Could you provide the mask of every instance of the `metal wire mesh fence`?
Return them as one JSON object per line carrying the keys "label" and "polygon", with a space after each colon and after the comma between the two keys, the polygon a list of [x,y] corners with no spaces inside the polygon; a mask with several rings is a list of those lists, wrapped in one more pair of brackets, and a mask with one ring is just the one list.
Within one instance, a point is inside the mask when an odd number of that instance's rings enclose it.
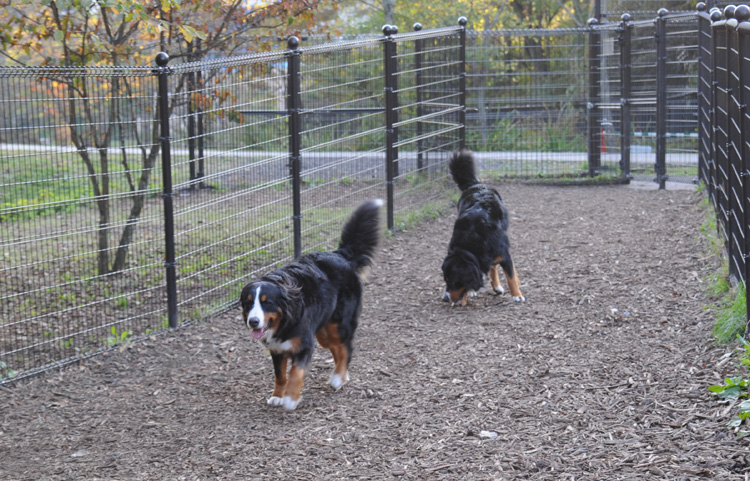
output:
{"label": "metal wire mesh fence", "polygon": [[749,98],[750,64],[748,57],[750,50],[750,8],[746,5],[726,7],[723,11],[716,9],[699,12],[700,30],[700,117],[701,147],[700,172],[717,215],[717,228],[723,240],[728,257],[730,275],[747,286],[750,264],[747,260],[750,252],[750,187],[746,179],[750,174],[748,138],[750,134],[750,119],[746,107]]}
{"label": "metal wire mesh fence", "polygon": [[460,83],[464,26],[303,48],[292,45],[284,52],[170,65],[164,55],[155,69],[0,69],[0,146],[3,163],[0,214],[2,247],[0,317],[0,383],[4,383],[72,362],[146,334],[221,312],[234,304],[243,283],[274,266],[289,261],[305,251],[335,248],[343,222],[356,205],[375,197],[389,198],[389,229],[408,224],[421,209],[447,202],[445,160],[461,144],[463,98]]}
{"label": "metal wire mesh fence", "polygon": [[15,373],[33,373],[36,369],[89,354],[91,345],[113,345],[133,332],[159,328],[165,310],[162,262],[163,233],[159,200],[158,165],[159,146],[154,143],[156,124],[155,80],[150,69],[0,69],[2,179],[0,217],[3,260],[0,269],[0,362],[0,379]]}
{"label": "metal wire mesh fence", "polygon": [[556,30],[519,30],[470,32],[467,53],[468,98],[467,107],[467,143],[484,161],[484,168],[500,176],[552,176],[568,174],[578,174],[587,170],[587,150],[586,109],[588,98],[586,73],[588,69],[587,54],[588,31],[584,29],[560,29]]}
{"label": "metal wire mesh fence", "polygon": [[[292,41],[278,52],[169,65],[165,56],[156,68],[84,69],[0,69],[0,197],[1,247],[0,267],[0,384],[68,363],[145,334],[212,315],[232,306],[244,282],[311,249],[335,249],[343,222],[355,206],[376,196],[387,199],[387,228],[398,229],[449,204],[451,184],[444,164],[452,151],[465,145],[475,150],[485,177],[549,177],[606,173],[627,178],[631,158],[634,174],[653,172],[659,151],[692,155],[696,124],[697,80],[692,15],[685,20],[667,17],[668,61],[659,66],[654,22],[593,25],[579,29],[470,32],[464,26],[399,33],[390,27],[381,35],[300,47]],[[678,143],[658,146],[656,109],[661,104],[667,111],[666,132],[690,134]],[[657,87],[657,68],[666,68],[667,90]],[[623,42],[625,32],[632,33],[632,42]]]}

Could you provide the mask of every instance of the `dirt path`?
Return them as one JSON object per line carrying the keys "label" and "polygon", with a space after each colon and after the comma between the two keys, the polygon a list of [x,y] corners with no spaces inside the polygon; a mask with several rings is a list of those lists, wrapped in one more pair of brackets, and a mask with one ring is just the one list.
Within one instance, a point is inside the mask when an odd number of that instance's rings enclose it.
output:
{"label": "dirt path", "polygon": [[439,300],[442,289],[440,267],[454,218],[453,213],[387,240],[369,282],[351,370],[352,382],[335,394],[326,383],[331,364],[322,351],[317,352],[298,410],[288,413],[264,403],[272,387],[271,361],[238,322],[239,311],[88,361],[85,365],[1,390],[0,480],[89,480],[220,479],[319,480],[323,479],[566,480],[700,479],[745,480],[750,468],[748,441],[737,440],[723,427],[730,415],[708,395],[707,386],[720,380],[733,365],[719,361],[728,348],[710,345],[712,317],[704,291],[708,267],[698,229],[702,220],[698,195],[689,191],[643,191],[619,187],[567,188],[498,184],[512,215],[511,235],[514,257],[527,301],[522,304],[484,292],[465,308],[452,308]]}

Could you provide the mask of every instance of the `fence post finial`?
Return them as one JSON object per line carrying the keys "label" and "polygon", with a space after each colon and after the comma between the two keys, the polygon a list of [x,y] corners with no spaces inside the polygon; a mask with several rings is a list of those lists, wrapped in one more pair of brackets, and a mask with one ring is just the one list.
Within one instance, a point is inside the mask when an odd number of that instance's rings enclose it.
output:
{"label": "fence post finial", "polygon": [[462,16],[458,18],[458,25],[465,28],[468,22],[467,18],[463,16]]}
{"label": "fence post finial", "polygon": [[296,50],[299,46],[300,45],[300,41],[298,37],[294,36],[290,36],[287,40],[287,43],[288,49],[292,50]]}
{"label": "fence post finial", "polygon": [[735,11],[737,7],[734,5],[727,5],[724,9],[723,11],[724,15],[727,19],[734,18],[735,18]]}
{"label": "fence post finial", "polygon": [[746,21],[750,19],[750,7],[744,4],[736,7],[734,12],[734,16],[738,21],[742,22]]}
{"label": "fence post finial", "polygon": [[421,23],[418,22],[413,24],[413,30],[416,31],[421,31],[423,27]]}
{"label": "fence post finial", "polygon": [[161,67],[165,67],[168,63],[170,59],[168,54],[164,51],[160,52],[156,55],[155,59],[157,66]]}

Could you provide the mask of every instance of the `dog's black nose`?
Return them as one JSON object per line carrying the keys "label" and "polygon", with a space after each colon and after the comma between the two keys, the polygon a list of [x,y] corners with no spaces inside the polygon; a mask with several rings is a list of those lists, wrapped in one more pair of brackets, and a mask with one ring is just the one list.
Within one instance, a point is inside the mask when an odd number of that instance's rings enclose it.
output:
{"label": "dog's black nose", "polygon": [[247,321],[246,321],[249,328],[256,329],[260,326],[260,319],[256,317],[248,317]]}

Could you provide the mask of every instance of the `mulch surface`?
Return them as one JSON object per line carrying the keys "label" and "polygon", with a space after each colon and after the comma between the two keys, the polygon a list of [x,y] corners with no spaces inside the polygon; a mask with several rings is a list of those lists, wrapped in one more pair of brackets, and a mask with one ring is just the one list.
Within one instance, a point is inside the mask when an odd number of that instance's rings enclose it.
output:
{"label": "mulch surface", "polygon": [[747,440],[737,438],[725,425],[736,408],[716,403],[706,388],[735,372],[737,359],[722,357],[731,347],[713,345],[710,333],[715,313],[706,292],[707,277],[714,268],[699,230],[704,214],[693,191],[643,191],[620,186],[568,187],[498,184],[511,214],[512,249],[526,303],[513,303],[508,293],[497,296],[485,290],[462,309],[442,302],[441,264],[455,217],[455,212],[386,239],[367,283],[365,303],[350,371],[352,381],[336,393],[326,384],[332,365],[329,353],[317,350],[296,412],[266,405],[273,383],[271,359],[241,326],[238,310],[89,360],[81,365],[0,390],[0,480],[74,480],[237,479],[310,480],[362,479],[517,480],[749,479],[750,457]]}

